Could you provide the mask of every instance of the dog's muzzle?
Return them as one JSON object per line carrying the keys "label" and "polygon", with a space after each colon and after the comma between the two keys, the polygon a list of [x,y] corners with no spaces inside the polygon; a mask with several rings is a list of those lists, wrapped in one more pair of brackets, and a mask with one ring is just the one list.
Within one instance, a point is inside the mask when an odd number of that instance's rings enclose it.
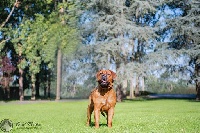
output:
{"label": "dog's muzzle", "polygon": [[101,87],[103,88],[107,88],[109,84],[109,82],[107,80],[107,75],[102,75],[101,80],[99,82]]}

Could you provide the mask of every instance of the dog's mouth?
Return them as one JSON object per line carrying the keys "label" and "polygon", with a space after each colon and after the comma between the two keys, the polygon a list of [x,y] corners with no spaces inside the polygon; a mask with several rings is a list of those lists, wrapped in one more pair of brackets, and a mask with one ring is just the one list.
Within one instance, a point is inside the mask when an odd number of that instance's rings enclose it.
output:
{"label": "dog's mouth", "polygon": [[99,83],[102,88],[107,88],[109,84],[110,83],[104,80],[101,80]]}

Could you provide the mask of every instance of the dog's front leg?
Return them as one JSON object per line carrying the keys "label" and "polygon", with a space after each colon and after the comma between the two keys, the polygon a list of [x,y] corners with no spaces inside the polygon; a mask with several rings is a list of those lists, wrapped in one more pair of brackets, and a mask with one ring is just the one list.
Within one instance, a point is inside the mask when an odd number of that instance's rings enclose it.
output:
{"label": "dog's front leg", "polygon": [[99,128],[99,124],[100,114],[100,108],[97,106],[98,107],[94,107],[94,114],[95,124],[95,128]]}
{"label": "dog's front leg", "polygon": [[114,113],[114,108],[110,108],[108,111],[107,122],[109,128],[113,127],[112,126],[112,120]]}
{"label": "dog's front leg", "polygon": [[87,110],[87,121],[86,125],[89,126],[91,123],[91,115],[94,109],[93,100],[92,102],[91,94],[89,97],[89,102]]}
{"label": "dog's front leg", "polygon": [[92,105],[88,105],[87,112],[87,125],[88,127],[91,123],[91,115],[93,111],[94,107]]}

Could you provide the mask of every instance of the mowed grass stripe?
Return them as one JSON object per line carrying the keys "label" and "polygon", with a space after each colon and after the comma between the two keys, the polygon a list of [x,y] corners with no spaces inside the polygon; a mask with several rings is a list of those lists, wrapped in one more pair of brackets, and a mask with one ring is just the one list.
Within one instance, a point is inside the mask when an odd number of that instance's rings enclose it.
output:
{"label": "mowed grass stripe", "polygon": [[[13,132],[21,133],[32,132],[45,133],[43,132],[54,133],[95,133],[105,132],[122,133],[160,133],[185,132],[196,133],[200,132],[200,102],[198,102],[187,100],[152,100],[130,101],[126,101],[121,103],[117,103],[115,110],[115,113],[113,121],[113,128],[109,129],[106,125],[106,119],[101,115],[100,124],[101,124],[99,129],[95,129],[94,127],[88,127],[85,125],[86,121],[86,110],[88,102],[87,100],[83,100],[79,101],[74,101],[54,102],[54,101],[29,103],[25,102],[18,102],[0,103],[0,120],[6,119],[10,119],[14,124]],[[20,128],[15,125],[20,122],[21,124],[31,122],[42,125],[35,128],[30,126],[26,127],[21,126]],[[94,123],[94,119],[92,115],[92,120]]]}

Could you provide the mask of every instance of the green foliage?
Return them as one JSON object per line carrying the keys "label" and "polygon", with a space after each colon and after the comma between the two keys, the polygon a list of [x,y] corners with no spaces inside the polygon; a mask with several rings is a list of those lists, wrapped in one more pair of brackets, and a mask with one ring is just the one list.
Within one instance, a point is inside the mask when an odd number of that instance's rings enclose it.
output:
{"label": "green foliage", "polygon": [[177,83],[171,81],[170,83],[170,81],[157,79],[149,78],[146,82],[146,90],[150,91],[149,92],[161,94],[195,94],[196,92],[195,87],[190,84],[185,84],[188,82],[184,81],[180,82],[182,81],[180,81]]}
{"label": "green foliage", "polygon": [[[19,43],[17,42],[23,43],[22,53],[28,57],[26,58],[33,58],[29,60],[34,60],[39,61],[34,56],[38,57],[37,52],[39,52],[39,54],[43,55],[43,59],[45,56],[47,56],[40,51],[51,51],[52,54],[55,58],[55,49],[56,51],[55,45],[56,46],[60,45],[62,49],[70,49],[67,51],[72,51],[77,43],[78,38],[75,40],[77,34],[77,30],[70,25],[69,24],[63,25],[60,22],[58,18],[59,14],[57,10],[53,11],[50,8],[54,2],[55,1],[49,0],[45,0],[47,1],[37,1],[21,2],[20,7],[24,12],[25,14],[23,18],[22,22],[19,26],[14,32],[10,28],[10,32],[12,33],[10,37],[14,37],[12,41],[15,43]],[[74,6],[73,2],[63,2],[65,3],[61,3],[66,7],[68,14],[62,15],[63,17],[67,17],[67,21],[73,23],[75,27],[76,15],[74,11],[72,14],[72,10],[75,10],[75,6]],[[19,50],[15,44],[15,48],[17,52],[19,54]],[[47,62],[53,58],[54,57],[50,57],[50,59],[44,59]],[[33,5],[32,9],[28,7],[31,3]],[[55,41],[54,48],[51,41],[48,40]],[[49,44],[54,50],[54,52],[50,49],[51,47],[48,47]],[[44,47],[48,48],[49,49],[50,50],[44,50]],[[18,16],[22,15],[23,14],[18,14]],[[8,5],[4,5],[6,9],[6,7]],[[67,38],[72,37],[69,39]],[[12,3],[12,1],[9,2]],[[74,39],[75,41],[72,40]]]}
{"label": "green foliage", "polygon": [[[79,101],[73,100],[75,101],[52,102],[48,101],[43,101],[33,102],[29,101],[21,102],[17,102],[1,103],[0,110],[1,115],[0,120],[6,119],[10,119],[13,123],[13,127],[12,132],[18,133],[33,132],[55,132],[59,133],[63,132],[78,133],[76,132],[87,133],[91,132],[96,133],[100,133],[104,132],[109,133],[124,133],[141,132],[145,133],[154,132],[175,132],[179,133],[186,132],[198,132],[200,128],[198,124],[200,122],[199,117],[200,108],[198,103],[194,101],[182,100],[156,100],[126,101],[121,103],[117,103],[115,110],[115,114],[113,120],[113,126],[110,130],[106,125],[106,119],[102,115],[100,119],[100,124],[101,124],[99,129],[95,129],[94,126],[90,127],[86,127],[86,110],[88,101]],[[33,128],[27,128],[23,126],[19,127],[15,126],[18,122],[20,123],[31,122],[40,124],[40,126]],[[94,118],[92,115],[92,122],[94,122]]]}
{"label": "green foliage", "polygon": [[36,14],[36,18],[35,22],[28,20],[24,22],[25,23],[20,26],[21,32],[19,33],[20,43],[22,44],[21,47],[22,47],[20,50],[18,45],[15,45],[18,53],[18,55],[20,51],[23,56],[24,54],[27,61],[27,63],[22,62],[20,62],[24,64],[18,66],[24,66],[25,64],[30,66],[30,72],[34,74],[38,73],[40,69],[39,67],[41,63],[41,57],[39,53],[39,51],[42,51],[44,43],[40,43],[42,42],[43,34],[47,29],[47,25],[45,25],[43,16],[38,14],[37,16]]}
{"label": "green foliage", "polygon": [[166,29],[173,28],[173,32],[171,38],[173,41],[171,45],[173,45],[174,42],[176,45],[171,47],[180,50],[185,50],[184,52],[191,56],[191,58],[197,58],[200,53],[198,50],[200,46],[199,45],[199,41],[200,41],[199,37],[200,35],[199,31],[200,15],[199,6],[200,5],[196,4],[198,0],[193,0],[195,1],[190,1],[178,2],[175,4],[177,7],[181,7],[183,10],[184,11],[183,16],[180,16],[182,17],[167,20],[167,25]]}
{"label": "green foliage", "polygon": [[[78,31],[73,27],[67,24],[63,25],[58,20],[58,15],[57,11],[50,13],[49,17],[46,17],[42,14],[35,14],[35,18],[34,20],[30,20],[28,19],[24,20],[17,31],[16,31],[19,37],[16,38],[15,42],[18,43],[18,40],[22,45],[22,53],[25,57],[28,63],[20,62],[24,64],[18,65],[20,66],[24,66],[25,64],[30,67],[30,72],[34,74],[38,73],[40,70],[40,66],[42,62],[47,63],[49,68],[53,68],[58,47],[62,49],[65,54],[71,53],[76,47],[79,41],[78,40]],[[15,47],[18,53],[19,53],[19,49],[17,45],[15,45]],[[64,15],[67,16],[69,15]]]}
{"label": "green foliage", "polygon": [[[122,82],[123,79],[128,80],[134,77],[134,74],[147,78],[157,72],[161,71],[165,71],[163,75],[160,76],[167,81],[169,77],[174,77],[181,80],[180,74],[181,72],[190,71],[191,75],[193,75],[191,71],[191,66],[186,65],[182,66],[175,61],[182,56],[190,58],[187,63],[191,65],[192,60],[197,65],[199,61],[198,55],[199,55],[199,15],[199,6],[197,1],[191,2],[193,1],[160,0],[159,2],[155,0],[148,1],[140,0],[124,0],[120,1],[106,0],[99,0],[101,1],[92,0],[88,1],[80,1],[82,6],[84,6],[84,12],[91,21],[83,23],[83,40],[86,40],[84,51],[80,55],[91,63],[93,63],[93,70],[105,68],[110,69],[112,65],[116,67],[111,69],[116,69],[117,74],[119,79],[118,83]],[[156,12],[160,10],[167,5],[173,12],[177,7],[183,11],[183,16],[167,16],[167,13],[160,14],[161,16],[156,16]],[[164,34],[169,30],[171,31],[169,42],[162,41]],[[167,66],[169,64],[171,69],[174,66],[182,68],[174,72],[169,72]],[[166,17],[166,20],[159,22],[154,19],[160,19],[160,17]],[[145,52],[151,48],[152,43],[154,47],[151,52]],[[92,44],[91,44],[86,41],[92,41],[90,37],[94,37]],[[166,26],[162,27],[161,24],[165,24],[166,22]],[[179,85],[175,88],[181,88]],[[80,62],[87,64],[87,62]]]}
{"label": "green foliage", "polygon": [[49,4],[53,2],[53,0],[46,0],[47,4]]}
{"label": "green foliage", "polygon": [[[68,85],[73,83],[78,84],[84,80],[90,88],[95,85],[93,73],[100,69],[105,68],[110,69],[114,64],[119,79],[124,79],[128,80],[134,77],[134,75],[147,77],[151,75],[153,71],[164,70],[167,64],[172,65],[176,63],[175,59],[183,55],[190,57],[188,64],[193,63],[197,66],[200,62],[199,53],[199,27],[200,17],[198,0],[191,1],[163,0],[153,0],[149,1],[139,0],[122,0],[118,1],[114,0],[67,0],[63,1],[45,0],[31,0],[27,1],[22,1],[19,7],[15,9],[13,14],[4,27],[0,29],[2,36],[0,43],[0,50],[3,50],[4,46],[12,44],[15,48],[17,55],[21,52],[23,59],[18,66],[21,68],[29,67],[30,73],[37,74],[42,70],[41,66],[47,65],[52,71],[55,67],[56,58],[58,49],[61,49],[65,59],[64,63],[65,68],[63,78]],[[163,22],[157,23],[155,19],[155,13],[167,4],[171,9],[178,8],[183,9],[183,15],[178,17],[167,17],[166,26],[162,27]],[[6,1],[2,0],[0,6],[0,11],[2,15],[0,19],[0,23],[4,22],[9,13],[3,9],[7,8],[11,9],[15,0]],[[165,37],[161,36],[169,30],[171,31],[169,42],[160,41]],[[164,80],[171,76],[177,76],[178,74],[174,72],[172,74],[167,71],[161,76]],[[84,18],[90,22],[80,22],[80,15],[84,15],[90,13]],[[150,53],[146,52],[153,42],[155,47]],[[81,42],[85,43],[77,50],[76,48]],[[82,36],[81,40],[79,38],[80,32]],[[82,28],[81,33],[78,28]],[[169,56],[173,60],[168,60]],[[184,70],[188,67],[184,65]],[[66,73],[66,71],[71,71],[71,73]],[[20,43],[21,48],[18,47]],[[71,53],[76,52],[75,55]],[[169,61],[174,62],[170,64]],[[151,21],[153,24],[150,26]]]}

